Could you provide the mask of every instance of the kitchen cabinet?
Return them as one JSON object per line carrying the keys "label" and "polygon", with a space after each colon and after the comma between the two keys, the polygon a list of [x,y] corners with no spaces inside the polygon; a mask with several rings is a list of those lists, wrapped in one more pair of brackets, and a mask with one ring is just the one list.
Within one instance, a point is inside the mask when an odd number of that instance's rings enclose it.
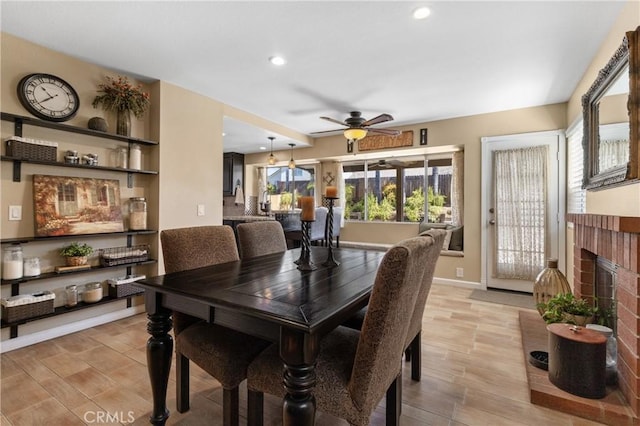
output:
{"label": "kitchen cabinet", "polygon": [[223,153],[223,196],[234,196],[236,187],[240,186],[244,190],[244,155],[239,153]]}

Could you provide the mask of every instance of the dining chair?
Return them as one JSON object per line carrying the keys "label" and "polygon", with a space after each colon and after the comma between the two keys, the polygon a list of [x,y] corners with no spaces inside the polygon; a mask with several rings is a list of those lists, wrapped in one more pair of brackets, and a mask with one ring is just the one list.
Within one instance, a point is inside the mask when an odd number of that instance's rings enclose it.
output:
{"label": "dining chair", "polygon": [[[173,324],[175,339],[176,365],[176,400],[178,413],[189,411],[189,361],[192,361],[221,383],[223,389],[223,425],[236,426],[239,422],[239,385],[245,379],[248,365],[269,343],[263,340],[175,311],[173,315]],[[163,230],[160,235],[166,274],[170,273],[239,260],[234,233],[230,226],[205,226]]]}
{"label": "dining chair", "polygon": [[287,251],[287,243],[282,225],[277,221],[258,221],[238,224],[236,228],[238,239],[239,250],[241,259],[248,258]]}
{"label": "dining chair", "polygon": [[[422,320],[426,303],[432,283],[436,264],[439,257],[441,248],[446,235],[446,231],[438,229],[433,229],[419,234],[420,237],[429,237],[432,241],[428,249],[428,255],[427,260],[424,265],[424,273],[421,287],[417,297],[409,328],[405,345],[405,361],[411,362],[411,378],[415,381],[420,381],[421,377],[421,340]],[[342,325],[356,329],[361,329],[368,309],[365,307],[359,311]]]}
{"label": "dining chair", "polygon": [[[414,237],[394,245],[384,256],[378,268],[369,303],[369,307],[361,332],[340,325],[321,339],[315,370],[316,383],[313,392],[318,410],[346,419],[351,425],[368,425],[371,414],[386,393],[386,411],[387,425],[397,425],[399,420],[401,381],[401,363],[405,340],[417,295],[420,288],[429,245],[433,244],[432,238]],[[248,426],[262,425],[263,392],[283,397],[285,390],[282,383],[283,367],[277,345],[272,345],[262,353],[250,364],[247,377],[248,397]]]}
{"label": "dining chair", "polygon": [[315,208],[315,221],[311,223],[310,228],[310,242],[320,241],[320,245],[324,245],[326,238],[325,232],[328,213],[328,208],[321,206]]}

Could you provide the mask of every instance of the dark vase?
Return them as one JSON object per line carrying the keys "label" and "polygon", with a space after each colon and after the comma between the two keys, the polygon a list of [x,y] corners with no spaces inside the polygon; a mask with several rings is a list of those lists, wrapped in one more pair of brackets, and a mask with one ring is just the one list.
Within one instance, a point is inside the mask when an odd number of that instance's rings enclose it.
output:
{"label": "dark vase", "polygon": [[116,134],[129,137],[131,130],[131,125],[130,110],[117,110]]}

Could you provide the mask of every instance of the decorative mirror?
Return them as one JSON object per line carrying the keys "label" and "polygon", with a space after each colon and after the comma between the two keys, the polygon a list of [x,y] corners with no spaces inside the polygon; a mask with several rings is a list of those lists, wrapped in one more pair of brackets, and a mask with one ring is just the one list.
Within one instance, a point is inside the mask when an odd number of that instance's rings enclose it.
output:
{"label": "decorative mirror", "polygon": [[584,132],[583,136],[584,156],[584,172],[583,187],[590,189],[598,188],[609,185],[626,183],[631,180],[637,180],[640,174],[639,157],[640,136],[639,131],[640,119],[640,94],[640,47],[638,41],[640,34],[640,26],[634,31],[627,32],[621,45],[607,64],[599,73],[594,83],[582,98]]}

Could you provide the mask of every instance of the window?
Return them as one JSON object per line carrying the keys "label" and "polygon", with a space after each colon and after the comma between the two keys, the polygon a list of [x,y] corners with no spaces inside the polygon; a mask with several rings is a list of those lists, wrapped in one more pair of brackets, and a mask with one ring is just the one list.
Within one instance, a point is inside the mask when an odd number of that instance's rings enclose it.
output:
{"label": "window", "polygon": [[313,196],[315,184],[315,166],[311,165],[309,166],[299,166],[294,169],[290,169],[287,167],[267,167],[267,189],[268,193],[271,197],[271,203],[274,209],[285,210],[295,208],[298,196]]}
{"label": "window", "polygon": [[567,180],[567,213],[586,213],[586,191],[582,188],[583,180],[584,158],[582,141],[583,137],[582,124],[582,119],[569,129],[567,133],[567,155],[568,159]]}
{"label": "window", "polygon": [[[376,221],[420,222],[425,218],[425,211],[429,212],[428,221],[447,221],[452,224],[452,203],[455,197],[451,197],[453,174],[452,154],[445,158],[440,155],[437,159],[429,160],[426,168],[424,156],[376,160],[369,160],[343,164],[343,176],[345,187],[345,218],[352,220]],[[425,169],[428,173],[425,180]]]}

